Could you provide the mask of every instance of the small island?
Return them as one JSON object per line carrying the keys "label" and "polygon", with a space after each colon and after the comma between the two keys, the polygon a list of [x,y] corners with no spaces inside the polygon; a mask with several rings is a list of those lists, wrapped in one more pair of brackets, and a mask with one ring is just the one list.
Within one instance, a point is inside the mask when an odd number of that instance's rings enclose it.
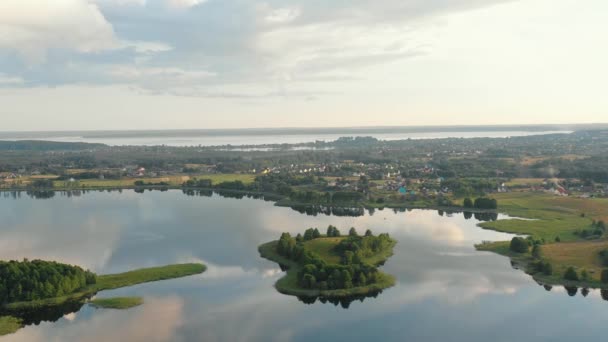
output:
{"label": "small island", "polygon": [[262,257],[278,263],[287,270],[287,274],[282,278],[278,280],[275,286],[278,291],[284,294],[305,297],[335,298],[376,294],[395,284],[395,278],[378,270],[378,266],[382,265],[392,254],[396,241],[386,233],[374,236],[370,229],[361,237],[354,228],[350,229],[348,236],[341,236],[340,231],[335,227],[330,225],[327,229],[327,233],[323,235],[316,229],[311,228],[306,230],[303,236],[299,234],[294,238],[288,233],[283,233],[279,240],[270,242],[259,246],[259,251]]}
{"label": "small island", "polygon": [[[49,261],[26,259],[22,261],[0,261],[0,336],[17,331],[27,323],[26,317],[34,315],[38,312],[54,311],[56,307],[59,312],[65,306],[72,309],[75,304],[78,309],[84,304],[86,300],[100,291],[122,288],[148,282],[177,278],[203,273],[206,269],[205,265],[196,263],[168,265],[159,267],[144,268],[117,274],[97,275],[80,267]],[[100,308],[114,308],[125,309],[142,304],[143,300],[138,297],[120,297],[114,298],[93,300],[91,304]]]}
{"label": "small island", "polygon": [[115,297],[111,298],[99,298],[91,300],[90,303],[93,307],[97,308],[114,309],[126,309],[138,306],[143,304],[143,298],[139,297]]}

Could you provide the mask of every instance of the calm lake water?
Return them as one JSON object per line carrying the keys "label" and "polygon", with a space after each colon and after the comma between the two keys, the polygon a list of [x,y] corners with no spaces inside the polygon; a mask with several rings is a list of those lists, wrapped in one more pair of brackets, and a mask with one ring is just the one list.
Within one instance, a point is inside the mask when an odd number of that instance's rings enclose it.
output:
{"label": "calm lake water", "polygon": [[[13,198],[0,194],[0,259],[42,258],[80,265],[99,273],[120,272],[140,267],[195,261],[205,262],[210,268],[202,275],[147,284],[100,293],[100,297],[140,295],[144,297],[145,305],[124,311],[95,309],[87,305],[52,322],[31,325],[3,339],[9,341],[402,341],[552,341],[597,340],[605,335],[605,323],[608,319],[608,304],[597,291],[569,296],[563,288],[544,289],[522,272],[512,269],[507,258],[474,250],[473,244],[485,240],[509,240],[510,235],[479,229],[475,218],[467,219],[461,214],[439,216],[438,211],[418,210],[397,213],[387,209],[357,217],[311,216],[261,200],[187,196],[178,191],[137,193],[126,191],[121,193],[94,192],[72,197],[58,194],[51,199]],[[394,255],[382,269],[396,276],[398,284],[375,297],[350,303],[348,309],[329,303],[306,304],[293,297],[279,294],[272,286],[282,273],[277,265],[258,256],[258,244],[275,239],[285,230],[295,234],[309,227],[326,228],[331,223],[345,232],[352,225],[362,232],[369,227],[376,233],[387,232],[398,240]]]}
{"label": "calm lake water", "polygon": [[564,134],[571,133],[571,131],[526,131],[522,130],[492,131],[438,131],[416,132],[395,132],[391,133],[361,130],[330,133],[319,132],[302,134],[284,132],[278,129],[274,131],[266,131],[255,134],[251,134],[244,132],[237,134],[211,134],[207,132],[183,132],[177,131],[129,132],[129,134],[121,134],[54,132],[16,133],[0,132],[0,140],[41,140],[67,142],[101,143],[113,146],[134,145],[154,146],[158,145],[177,146],[195,146],[252,145],[308,143],[318,141],[334,141],[341,137],[350,136],[371,136],[381,140],[429,139],[450,138],[478,138],[482,137],[495,138],[549,134]]}

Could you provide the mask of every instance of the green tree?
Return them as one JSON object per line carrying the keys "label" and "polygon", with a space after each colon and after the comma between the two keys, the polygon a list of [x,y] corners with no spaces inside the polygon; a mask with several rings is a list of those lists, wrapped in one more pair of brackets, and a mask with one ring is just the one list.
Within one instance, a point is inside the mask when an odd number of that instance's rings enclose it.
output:
{"label": "green tree", "polygon": [[466,208],[473,208],[473,202],[470,198],[466,197],[468,198],[465,198],[463,202],[463,206]]}
{"label": "green tree", "polygon": [[532,250],[531,255],[532,253],[532,257],[536,259],[540,259],[541,257],[541,248],[539,244],[534,244]]}
{"label": "green tree", "polygon": [[510,250],[517,253],[524,253],[528,252],[529,246],[526,240],[520,237],[513,237],[510,244]]}
{"label": "green tree", "polygon": [[569,267],[564,274],[564,279],[574,281],[578,281],[579,279],[577,272],[575,271],[573,267]]}
{"label": "green tree", "polygon": [[603,269],[601,273],[601,282],[604,283],[608,283],[608,269]]}
{"label": "green tree", "polygon": [[354,237],[358,236],[358,234],[355,228],[353,227],[351,227],[349,231],[349,236]]}
{"label": "green tree", "polygon": [[320,238],[321,236],[320,232],[316,227],[313,231],[313,239]]}
{"label": "green tree", "polygon": [[371,230],[369,229],[367,229],[365,233],[365,236],[368,237],[373,236],[373,234]]}

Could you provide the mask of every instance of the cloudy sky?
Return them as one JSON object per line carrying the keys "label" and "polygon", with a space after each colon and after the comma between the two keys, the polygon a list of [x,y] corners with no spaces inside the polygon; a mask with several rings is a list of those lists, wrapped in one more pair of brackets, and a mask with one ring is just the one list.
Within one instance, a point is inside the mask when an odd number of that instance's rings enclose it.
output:
{"label": "cloudy sky", "polygon": [[596,0],[264,0],[0,0],[0,130],[42,130],[347,126],[553,123],[608,122],[608,19],[608,1]]}

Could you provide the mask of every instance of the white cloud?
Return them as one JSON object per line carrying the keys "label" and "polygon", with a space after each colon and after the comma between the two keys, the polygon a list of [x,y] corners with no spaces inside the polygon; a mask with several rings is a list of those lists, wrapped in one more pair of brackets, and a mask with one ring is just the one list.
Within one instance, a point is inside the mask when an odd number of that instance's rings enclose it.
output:
{"label": "white cloud", "polygon": [[6,75],[2,73],[0,73],[0,86],[13,86],[20,85],[24,83],[24,80],[20,77],[15,77]]}
{"label": "white cloud", "polygon": [[299,8],[280,8],[273,10],[269,11],[264,18],[266,22],[271,23],[282,23],[280,24],[288,23],[296,19],[301,13]]}
{"label": "white cloud", "polygon": [[95,2],[102,5],[113,5],[122,6],[137,5],[142,6],[146,5],[147,1],[148,0],[92,0]]}
{"label": "white cloud", "polygon": [[199,5],[207,1],[208,0],[167,0],[168,4],[173,7],[178,8],[187,8]]}
{"label": "white cloud", "polygon": [[89,53],[116,48],[118,44],[112,25],[105,18],[96,4],[83,0],[56,0],[50,1],[28,0],[2,0],[0,6],[0,49],[6,49],[15,51],[30,63],[41,63],[45,61],[49,49],[69,49],[84,53]]}

